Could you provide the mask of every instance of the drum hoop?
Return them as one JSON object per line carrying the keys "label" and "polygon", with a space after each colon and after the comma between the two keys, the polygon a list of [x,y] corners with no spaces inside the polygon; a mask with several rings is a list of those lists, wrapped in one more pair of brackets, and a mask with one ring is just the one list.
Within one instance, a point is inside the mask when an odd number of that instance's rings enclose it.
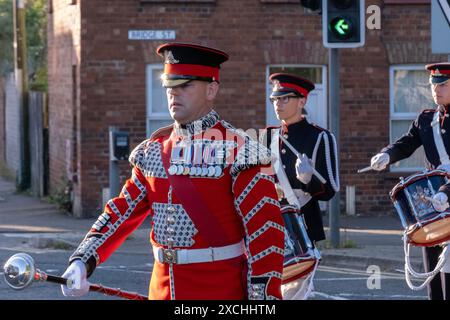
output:
{"label": "drum hoop", "polygon": [[303,262],[313,260],[320,260],[320,259],[317,255],[314,250],[308,249],[306,253],[300,256],[294,256],[290,258],[287,259],[284,263],[285,265],[289,265],[293,263],[297,263],[303,261]]}
{"label": "drum hoop", "polygon": [[409,241],[410,244],[419,247],[427,247],[436,246],[442,243],[448,242],[450,240],[450,236],[448,236],[440,240],[424,244],[425,243],[417,243],[413,241]]}
{"label": "drum hoop", "polygon": [[[437,220],[443,219],[450,218],[450,212],[441,212],[433,217],[426,220],[420,222],[420,225],[423,226],[427,225]],[[411,231],[416,229],[416,227],[419,227],[419,222],[415,223],[411,229]],[[442,214],[445,213],[445,215]]]}
{"label": "drum hoop", "polygon": [[[429,219],[422,222],[420,226],[418,225],[420,224],[416,223],[410,228],[404,231],[404,234],[408,237],[406,238],[410,239],[410,236],[424,226],[439,220],[446,219],[450,218],[450,211],[448,212],[443,212],[447,214],[443,215],[441,213],[432,218]],[[416,246],[433,246],[442,242],[444,242],[450,239],[449,237],[449,239],[441,240],[435,242],[424,244],[417,243],[413,241],[408,241],[412,244]]]}
{"label": "drum hoop", "polygon": [[392,201],[396,200],[394,199],[398,192],[399,192],[405,188],[410,184],[417,181],[421,178],[425,176],[427,177],[438,176],[445,176],[450,179],[450,173],[444,170],[440,169],[435,169],[437,170],[433,170],[426,172],[418,173],[408,177],[403,181],[401,181],[394,186],[394,187],[389,194]]}
{"label": "drum hoop", "polygon": [[285,210],[290,210],[294,211],[299,214],[301,214],[301,210],[295,205],[288,204],[290,205],[284,205],[280,207],[280,210],[282,214],[291,213],[290,211],[286,212],[282,212]]}
{"label": "drum hoop", "polygon": [[317,260],[317,257],[313,256],[301,256],[299,257],[294,257],[290,258],[284,262],[284,265],[289,265],[294,264],[300,262],[304,262],[313,260]]}
{"label": "drum hoop", "polygon": [[[316,263],[315,263],[309,267],[309,268],[305,270],[301,273],[295,275],[285,279],[282,279],[282,284],[285,284],[290,282],[301,278],[310,273],[314,270]],[[310,259],[313,260],[317,260],[315,259]]]}

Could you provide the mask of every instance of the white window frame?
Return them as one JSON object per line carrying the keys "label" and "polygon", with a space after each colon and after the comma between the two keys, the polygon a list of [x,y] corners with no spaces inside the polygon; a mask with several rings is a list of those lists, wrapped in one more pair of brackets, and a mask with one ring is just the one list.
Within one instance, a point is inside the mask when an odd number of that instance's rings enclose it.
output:
{"label": "white window frame", "polygon": [[171,119],[168,109],[167,113],[159,112],[153,112],[152,100],[151,97],[153,85],[153,76],[152,78],[153,71],[157,69],[163,71],[165,65],[161,64],[148,64],[146,68],[146,130],[147,136],[151,135],[149,123],[153,120],[172,120]]}
{"label": "white window frame", "polygon": [[[317,89],[322,89],[324,93],[323,96],[323,103],[328,111],[327,98],[328,94],[327,93],[327,65],[301,64],[272,64],[266,66],[266,125],[269,121],[269,113],[273,111],[273,105],[270,100],[270,96],[272,88],[271,88],[269,79],[270,75],[270,68],[283,68],[281,67],[290,68],[322,68],[322,84],[315,84]],[[327,115],[326,120],[328,127],[329,125],[329,118]]]}
{"label": "white window frame", "polygon": [[[410,112],[395,112],[394,107],[394,94],[395,90],[394,85],[394,75],[395,71],[404,70],[425,71],[423,65],[410,64],[406,65],[391,65],[389,70],[390,94],[389,100],[390,105],[389,122],[389,137],[391,142],[392,133],[392,121],[407,120],[411,121],[411,123],[416,119],[420,111],[416,113]],[[414,172],[421,171],[425,168],[423,166],[419,167],[398,167],[390,166],[390,172]]]}

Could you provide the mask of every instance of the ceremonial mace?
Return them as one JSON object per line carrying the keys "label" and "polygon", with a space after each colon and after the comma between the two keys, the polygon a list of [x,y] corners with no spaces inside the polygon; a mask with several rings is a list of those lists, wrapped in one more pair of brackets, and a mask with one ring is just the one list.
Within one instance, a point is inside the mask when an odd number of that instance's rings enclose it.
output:
{"label": "ceremonial mace", "polygon": [[[68,280],[64,278],[48,274],[36,268],[35,263],[32,257],[25,253],[17,253],[10,257],[5,264],[3,268],[4,272],[4,278],[6,282],[12,289],[21,290],[27,287],[33,282],[46,281],[66,285],[68,284]],[[103,286],[99,284],[90,284],[89,291],[99,292],[111,296],[116,296],[127,299],[134,300],[148,300],[148,297],[134,292],[129,292],[118,289]]]}

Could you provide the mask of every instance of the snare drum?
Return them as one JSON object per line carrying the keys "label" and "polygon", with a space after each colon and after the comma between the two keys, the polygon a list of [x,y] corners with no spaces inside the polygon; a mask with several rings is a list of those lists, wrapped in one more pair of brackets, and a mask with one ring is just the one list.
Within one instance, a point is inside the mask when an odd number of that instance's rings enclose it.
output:
{"label": "snare drum", "polygon": [[437,212],[432,205],[431,199],[438,191],[441,186],[448,182],[450,178],[450,174],[443,170],[433,170],[409,176],[407,179],[400,178],[400,182],[391,190],[390,197],[399,216],[407,237],[407,241],[413,245],[422,246],[434,246],[450,239],[450,212]]}
{"label": "snare drum", "polygon": [[306,276],[314,269],[316,263],[320,258],[317,249],[315,249],[307,234],[304,222],[299,210],[296,206],[289,205],[281,207],[281,210],[285,225],[285,242],[284,265],[282,277],[282,283],[284,284]]}

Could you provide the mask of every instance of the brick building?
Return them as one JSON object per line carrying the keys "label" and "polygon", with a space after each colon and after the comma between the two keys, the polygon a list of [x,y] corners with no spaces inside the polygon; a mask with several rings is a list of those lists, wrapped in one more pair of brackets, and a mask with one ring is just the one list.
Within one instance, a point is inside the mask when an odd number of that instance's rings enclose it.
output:
{"label": "brick building", "polygon": [[[309,116],[320,125],[327,126],[328,50],[323,47],[321,16],[305,11],[296,0],[102,0],[90,1],[49,0],[49,58],[50,183],[52,190],[68,179],[73,181],[74,213],[78,216],[97,214],[102,205],[102,189],[108,187],[108,126],[115,126],[130,133],[132,148],[155,129],[169,121],[164,92],[157,81],[163,64],[154,51],[161,44],[168,41],[191,42],[215,47],[229,53],[231,59],[223,65],[221,76],[221,91],[216,108],[229,122],[239,128],[262,128],[275,121],[268,98],[269,87],[268,74],[281,69],[307,76],[316,83],[317,90],[312,94],[307,106]],[[430,45],[430,1],[366,0],[366,6],[374,4],[381,8],[381,30],[366,30],[366,44],[363,48],[341,50],[340,91],[341,105],[340,164],[342,205],[345,209],[345,190],[348,185],[356,186],[356,211],[361,214],[386,214],[394,211],[387,195],[400,175],[407,176],[423,167],[420,159],[414,159],[393,167],[389,172],[358,175],[355,170],[369,165],[370,157],[406,129],[409,123],[432,98],[423,65],[430,62],[447,60],[447,56],[432,55]],[[132,40],[139,33],[132,30],[164,30],[160,33],[150,32],[146,35],[163,35],[174,40]],[[122,182],[129,175],[129,165],[123,162],[121,173]]]}
{"label": "brick building", "polygon": [[[6,123],[5,122],[5,107],[6,103],[5,88],[4,80],[1,76],[0,79],[0,128],[4,128]],[[0,163],[4,163],[6,159],[6,153],[5,155],[6,147],[5,130],[0,130]]]}

